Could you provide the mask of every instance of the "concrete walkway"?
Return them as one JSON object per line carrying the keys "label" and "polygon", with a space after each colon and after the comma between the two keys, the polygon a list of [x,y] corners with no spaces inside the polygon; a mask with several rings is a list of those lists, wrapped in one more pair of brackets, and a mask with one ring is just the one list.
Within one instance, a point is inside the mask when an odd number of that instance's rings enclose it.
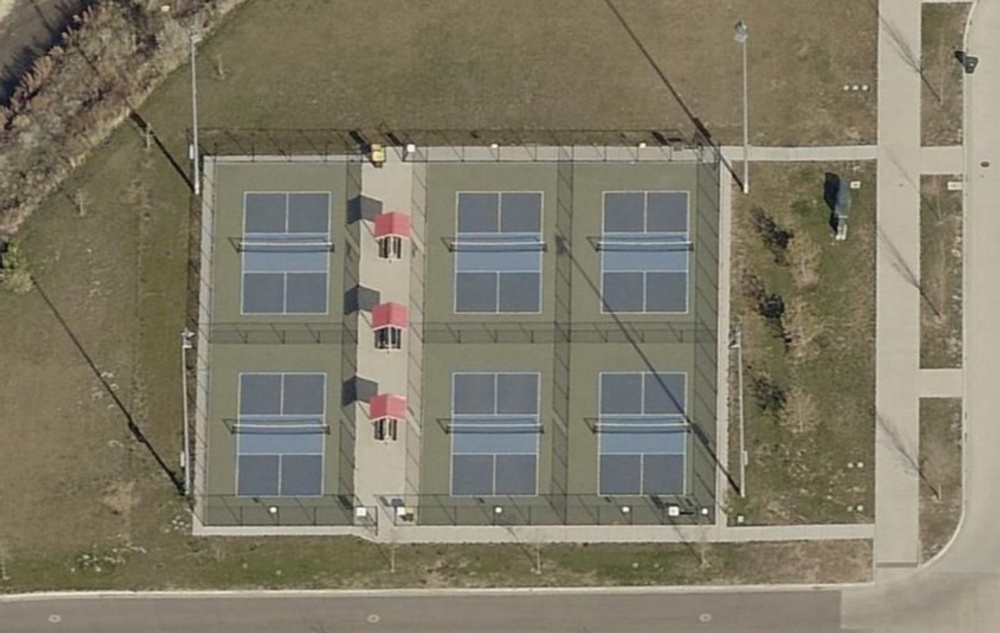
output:
{"label": "concrete walkway", "polygon": [[922,369],[919,373],[919,396],[925,398],[931,397],[946,398],[962,397],[964,387],[962,369]]}
{"label": "concrete walkway", "polygon": [[926,174],[956,175],[962,173],[964,169],[964,151],[962,146],[944,146],[940,147],[922,147],[921,152],[921,173]]}
{"label": "concrete walkway", "polygon": [[[757,162],[780,162],[847,161],[873,160],[877,157],[876,146],[868,145],[849,146],[781,147],[750,147],[750,161]],[[722,146],[722,156],[728,161],[741,161],[743,157],[743,146]]]}
{"label": "concrete walkway", "polygon": [[866,540],[872,538],[875,530],[872,524],[806,525],[739,527],[720,527],[713,524],[676,526],[636,526],[620,525],[609,531],[607,526],[447,526],[424,526],[413,528],[396,528],[391,539],[395,544],[436,542],[449,543],[482,543],[517,542],[533,545],[560,543],[667,543],[754,542],[840,540]]}
{"label": "concrete walkway", "polygon": [[[727,169],[720,169],[719,234],[718,308],[717,387],[716,454],[727,457],[730,453],[730,440],[738,442],[738,437],[730,438],[730,418],[737,416],[736,412],[730,412],[729,387],[730,362],[735,359],[729,348],[729,332],[731,325],[731,258],[733,181],[731,172]],[[727,473],[722,470],[728,467],[728,461],[724,458],[716,474],[716,499],[722,500],[727,498],[730,477],[743,486],[739,472]],[[728,517],[723,504],[719,503],[715,516],[716,526],[721,528],[727,525]]]}
{"label": "concrete walkway", "polygon": [[876,522],[874,555],[877,580],[885,579],[919,563],[919,478],[907,459],[900,459],[900,446],[917,448],[919,440],[918,400],[919,394],[919,293],[910,271],[919,271],[919,182],[922,166],[920,140],[921,79],[910,63],[911,51],[920,51],[921,5],[910,0],[880,0],[879,7],[881,25],[878,54],[879,84],[878,139],[877,221],[878,226],[876,352],[876,412],[880,420],[876,432]]}

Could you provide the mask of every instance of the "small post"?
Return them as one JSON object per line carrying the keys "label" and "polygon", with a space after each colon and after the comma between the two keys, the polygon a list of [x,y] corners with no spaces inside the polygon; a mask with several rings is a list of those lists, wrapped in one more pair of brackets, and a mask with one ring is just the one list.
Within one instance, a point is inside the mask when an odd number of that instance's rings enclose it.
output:
{"label": "small post", "polygon": [[8,573],[8,566],[7,568],[9,554],[6,545],[0,543],[0,581],[5,583],[10,581],[11,579]]}
{"label": "small post", "polygon": [[75,197],[75,201],[77,208],[78,216],[83,218],[86,214],[85,196],[82,190],[77,190]]}
{"label": "small post", "polygon": [[226,77],[226,73],[224,67],[223,61],[223,57],[221,53],[214,56],[214,65],[217,79],[224,80]]}

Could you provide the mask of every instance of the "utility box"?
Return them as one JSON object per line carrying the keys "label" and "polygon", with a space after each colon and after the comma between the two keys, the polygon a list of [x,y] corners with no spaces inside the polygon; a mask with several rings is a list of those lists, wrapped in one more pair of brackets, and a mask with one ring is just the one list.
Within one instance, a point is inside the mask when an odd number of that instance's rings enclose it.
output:
{"label": "utility box", "polygon": [[850,213],[851,205],[851,188],[847,180],[840,179],[837,186],[836,199],[834,208],[834,212],[836,227],[835,239],[838,241],[844,241],[847,237],[848,218]]}

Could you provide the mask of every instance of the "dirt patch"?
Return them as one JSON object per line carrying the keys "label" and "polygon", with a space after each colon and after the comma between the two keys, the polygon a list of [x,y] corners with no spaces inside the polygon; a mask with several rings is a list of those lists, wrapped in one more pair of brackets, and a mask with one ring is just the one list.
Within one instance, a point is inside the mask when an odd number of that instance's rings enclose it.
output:
{"label": "dirt patch", "polygon": [[124,482],[126,483],[117,482],[110,485],[102,501],[116,516],[120,517],[123,523],[127,525],[131,520],[132,516],[132,512],[138,504],[137,490],[136,481]]}

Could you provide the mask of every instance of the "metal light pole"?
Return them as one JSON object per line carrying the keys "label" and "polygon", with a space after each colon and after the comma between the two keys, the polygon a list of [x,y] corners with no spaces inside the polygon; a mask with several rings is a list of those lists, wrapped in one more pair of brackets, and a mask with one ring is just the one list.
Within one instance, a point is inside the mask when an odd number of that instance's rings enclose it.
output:
{"label": "metal light pole", "polygon": [[749,194],[749,130],[748,82],[747,44],[748,36],[748,28],[745,21],[741,20],[734,26],[734,40],[740,44],[742,49],[743,109],[743,194]]}
{"label": "metal light pole", "polygon": [[187,352],[193,348],[193,340],[196,334],[185,327],[181,334],[181,364],[182,400],[183,447],[181,457],[184,473],[184,487],[185,495],[190,496],[192,488],[192,471],[190,453],[190,443],[188,409]]}
{"label": "metal light pole", "polygon": [[193,162],[193,188],[195,195],[200,195],[201,191],[200,176],[200,158],[198,134],[198,114],[196,68],[196,45],[202,41],[202,33],[200,27],[191,27],[189,32],[191,79],[192,111],[192,137],[191,158]]}

